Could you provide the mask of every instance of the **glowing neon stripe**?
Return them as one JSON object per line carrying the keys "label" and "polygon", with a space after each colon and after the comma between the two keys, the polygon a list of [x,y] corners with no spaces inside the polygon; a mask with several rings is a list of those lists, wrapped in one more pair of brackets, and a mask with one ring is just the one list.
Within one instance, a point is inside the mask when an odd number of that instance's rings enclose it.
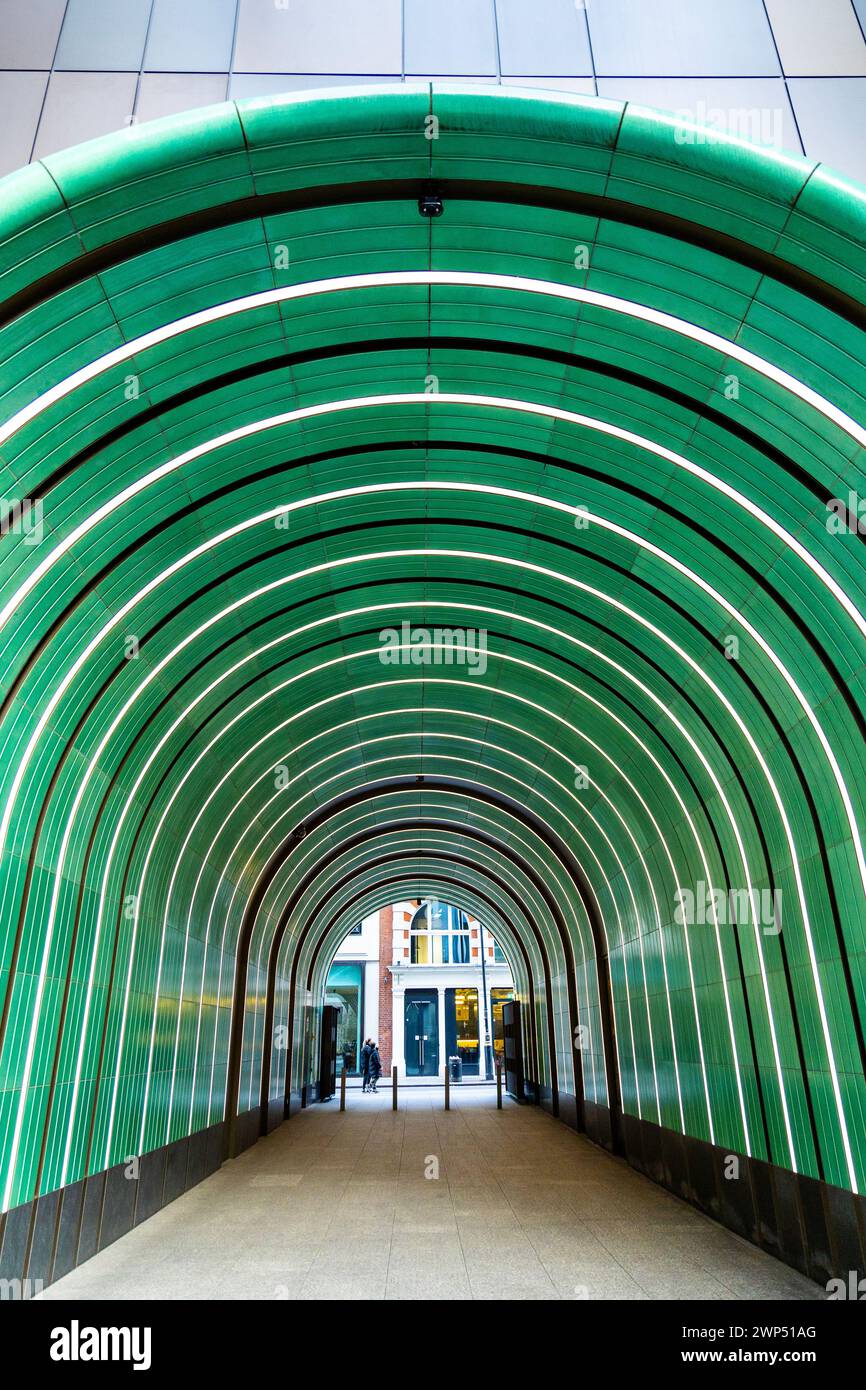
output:
{"label": "glowing neon stripe", "polygon": [[[79,664],[83,664],[87,656],[93,650],[107,630],[117,625],[138,600],[141,595],[138,595],[121,610],[120,614],[116,615],[95,639],[91,643],[88,649],[79,660]],[[723,701],[731,714],[737,721],[754,750],[758,752],[757,747],[739,716],[727,700],[717,688],[713,687],[718,695]],[[652,624],[641,618],[640,615],[635,614],[624,605],[616,604],[623,611],[631,613],[637,621],[641,622],[668,644],[676,647],[676,644],[671,643],[670,639]],[[548,499],[537,498],[532,500],[537,500],[543,505],[547,505],[568,512],[573,515],[577,514],[588,515],[585,508],[578,508],[568,507],[564,504],[553,502]],[[464,489],[482,491],[491,491],[498,492],[503,490],[485,488],[478,485],[442,484],[428,483],[421,486],[426,486],[435,487],[440,486],[444,487],[455,486],[459,489]],[[472,556],[473,552],[448,551],[442,552],[438,552],[427,549],[418,551],[394,552],[392,553],[402,553],[409,554],[414,553],[425,554],[442,553]],[[706,679],[705,674],[699,666],[682,649],[676,648],[680,654],[703,679]],[[323,500],[322,498],[316,498],[312,499],[304,499],[297,503],[289,504],[290,509],[298,508],[308,505],[315,504]],[[222,534],[233,534],[242,529],[246,529],[250,525],[255,524],[263,518],[254,518],[253,520],[242,523],[237,527],[231,528],[229,533]],[[574,584],[576,587],[583,588],[587,591],[596,593],[600,597],[605,597],[601,591],[592,590],[591,586],[584,585],[577,581],[567,580],[567,582]],[[759,760],[772,788],[775,787],[764,759],[758,754]],[[617,527],[612,523],[607,523],[603,519],[592,517],[593,520],[597,520],[599,524],[622,533],[622,528]],[[268,513],[264,514],[265,518],[270,520],[275,515],[280,515],[288,508],[277,508]],[[208,549],[223,537],[218,537],[207,543],[193,554],[200,553],[202,549]],[[160,581],[163,576],[158,576],[154,581],[153,579],[142,593],[150,591]],[[190,557],[184,557],[181,561],[170,567],[170,572],[173,572],[179,565],[187,562]],[[543,567],[535,567],[528,564],[527,568],[540,573],[545,573]],[[305,574],[312,573],[322,567],[313,567],[313,569],[306,571],[302,571],[300,575],[292,577],[300,577]],[[398,484],[390,486],[405,487],[411,488],[417,484]],[[731,607],[719,595],[719,600],[728,610]],[[666,557],[678,568],[686,568],[680,566],[679,562],[673,561],[671,557]],[[46,724],[48,715],[53,709],[54,705],[51,704],[48,711],[44,717]],[[193,640],[196,633],[192,633],[185,641],[184,645],[189,641]],[[386,556],[393,552],[378,552],[380,558]],[[350,557],[347,560],[334,563],[348,563],[356,557]],[[203,630],[215,619],[211,619],[199,630]],[[362,491],[367,491],[367,488],[350,490],[351,492]],[[123,716],[124,710],[115,722],[117,724]],[[777,792],[774,792],[778,803],[780,804],[780,799]],[[655,552],[659,548],[647,546]],[[557,572],[551,571],[546,572],[554,575]],[[743,619],[741,619],[744,626],[748,626]],[[630,533],[626,533],[630,538],[634,539]],[[704,585],[701,580],[701,587],[710,587]],[[787,829],[787,818],[785,818],[786,827]],[[68,680],[71,681],[71,676],[68,676]],[[35,741],[35,736],[30,745]],[[763,639],[757,639],[763,643]]]}
{"label": "glowing neon stripe", "polygon": [[[592,1046],[581,1050],[589,1057],[591,1077],[591,1098],[598,1103],[600,1099],[597,1071],[598,1054],[604,1067],[604,1040],[597,1030],[598,1019],[595,1011],[600,1008],[597,987],[594,996],[589,983],[586,955],[594,956],[594,949],[587,951],[587,939],[592,939],[586,908],[579,894],[573,896],[574,884],[566,877],[560,880],[559,865],[555,861],[553,870],[560,901],[569,914],[574,930],[571,941],[580,945],[581,959],[576,961],[578,1004],[578,1018],[585,1020]],[[526,857],[542,875],[550,875],[553,867],[511,825],[506,833],[501,824],[473,807],[471,823],[481,822],[488,827],[498,847],[520,845]],[[409,835],[397,819],[383,826],[378,818],[380,811],[369,809],[344,821],[341,817],[327,829],[326,838],[331,840],[336,832],[342,836],[359,825],[381,826],[383,835],[398,832]],[[293,881],[302,877],[309,862],[321,855],[321,846],[310,842],[316,837],[308,837],[288,863]],[[270,1095],[277,1096],[285,1082],[285,1069],[281,1066],[288,1050],[272,1046],[267,1061]],[[459,842],[466,840],[466,827],[463,820],[446,818],[430,820],[432,836],[449,835]],[[202,1010],[201,990],[195,1042],[193,1047],[194,1065],[186,1132],[192,1132]],[[277,886],[279,876],[270,887],[277,907],[269,911],[263,902],[259,917],[267,920],[282,905],[287,889]],[[263,970],[263,952],[269,948],[274,929],[265,921],[259,936],[258,963]],[[510,957],[511,940],[496,937],[506,956],[513,976],[517,981],[519,952],[513,962]],[[444,802],[424,796],[425,818],[431,810],[446,813],[452,809]],[[464,795],[438,789],[436,796],[450,797],[465,810]],[[580,998],[580,973],[583,977],[583,1002]],[[278,996],[275,989],[275,1028]],[[579,904],[583,917],[575,910],[575,901]],[[207,951],[209,937],[206,931],[205,946]],[[206,1122],[211,1123],[212,1106]],[[601,1103],[607,1101],[606,1088]],[[280,956],[287,948],[284,941]],[[584,1070],[584,1083],[589,1079]],[[326,974],[330,956],[324,968]]]}
{"label": "glowing neon stripe", "polygon": [[[544,505],[548,505],[557,507],[557,509],[561,509],[572,514],[579,513],[584,513],[586,509],[574,509],[574,507],[567,507],[562,504],[564,503],[553,503],[546,499],[537,499]],[[120,616],[115,616],[115,619],[107,626],[113,627],[117,621],[120,621],[127,609],[133,605],[140,596],[136,595],[136,599],[131,600],[131,603],[125,607],[125,610],[122,610]],[[306,499],[299,503],[294,503],[290,506],[299,506],[310,505],[311,502],[317,502],[322,499],[311,499],[309,503]],[[285,511],[284,507],[279,507],[279,509],[275,509],[275,512],[269,513],[268,512],[267,516],[274,516],[274,514],[281,514]],[[101,636],[101,633],[90,646],[94,647],[99,640]],[[732,705],[730,710],[741,724],[740,717],[736,716]],[[603,521],[599,520],[599,524],[604,524],[609,525],[610,528],[614,528],[612,523],[603,523]],[[254,523],[242,523],[242,527],[245,528],[250,524]],[[750,735],[748,735],[748,731],[746,731],[746,737],[749,737],[749,741],[753,742]],[[487,491],[487,489],[481,488],[477,488],[477,491]],[[152,581],[152,585],[146,588],[152,588],[155,583],[159,580],[155,581]],[[695,666],[695,663],[692,663],[690,658],[689,660],[687,656],[690,663],[697,669],[699,668]],[[211,542],[207,542],[207,548],[210,548]],[[727,603],[727,600],[720,600],[724,603]],[[668,641],[666,637],[663,637],[664,641]],[[83,660],[86,657],[82,657],[81,661],[83,664]],[[254,518],[254,520],[259,520],[259,518]],[[621,530],[621,528],[616,528],[616,530]],[[401,485],[404,486],[412,486],[410,485]],[[495,491],[495,489],[491,489],[491,491]],[[86,652],[85,656],[89,654]],[[745,732],[745,726],[743,726]],[[426,553],[431,553],[429,552],[423,552]],[[652,549],[657,549],[656,547]],[[457,553],[456,551],[452,553]],[[764,766],[762,761],[762,765]],[[470,487],[471,490],[471,484]],[[174,569],[174,567],[171,568]]]}

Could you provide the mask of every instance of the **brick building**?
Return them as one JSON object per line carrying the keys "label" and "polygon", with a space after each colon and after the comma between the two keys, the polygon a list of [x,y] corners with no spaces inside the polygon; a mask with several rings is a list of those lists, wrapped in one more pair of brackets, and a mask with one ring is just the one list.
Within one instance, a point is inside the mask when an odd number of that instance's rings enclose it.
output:
{"label": "brick building", "polygon": [[365,1037],[376,1037],[385,1073],[396,1063],[400,1077],[419,1084],[441,1082],[448,1059],[460,1058],[459,1072],[465,1080],[492,1078],[493,1054],[501,1048],[501,1007],[513,993],[512,973],[496,940],[478,919],[454,907],[432,900],[399,901],[372,914],[354,927],[338,948],[328,977],[327,1000],[341,1009],[338,1039],[338,1069],[345,1065],[350,1075],[357,1074],[357,1059]]}

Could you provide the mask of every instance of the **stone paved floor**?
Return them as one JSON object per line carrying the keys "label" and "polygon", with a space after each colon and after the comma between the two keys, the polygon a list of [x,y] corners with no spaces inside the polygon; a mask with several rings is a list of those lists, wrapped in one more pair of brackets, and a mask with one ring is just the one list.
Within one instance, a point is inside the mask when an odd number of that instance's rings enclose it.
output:
{"label": "stone paved floor", "polygon": [[397,1114],[385,1089],[375,1097],[351,1092],[343,1115],[334,1104],[313,1106],[41,1295],[48,1299],[626,1299],[815,1299],[824,1296],[819,1287],[707,1219],[536,1108],[506,1104],[500,1113],[488,1088],[453,1090],[451,1112],[444,1112],[442,1090],[403,1090]]}

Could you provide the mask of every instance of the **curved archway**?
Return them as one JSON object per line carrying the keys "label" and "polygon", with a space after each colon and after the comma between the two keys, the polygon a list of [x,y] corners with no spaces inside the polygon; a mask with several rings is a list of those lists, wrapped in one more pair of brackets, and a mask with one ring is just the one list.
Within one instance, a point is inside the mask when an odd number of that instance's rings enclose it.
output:
{"label": "curved archway", "polygon": [[[678,1190],[699,1186],[681,1173],[724,1152],[836,1193],[833,1221],[852,1221],[866,1178],[864,643],[866,607],[859,501],[866,365],[863,194],[808,164],[727,141],[683,142],[673,121],[633,105],[433,87],[237,103],[147,126],[46,160],[4,181],[0,337],[10,371],[0,424],[4,490],[0,630],[6,680],[0,707],[0,1062],[4,1075],[0,1179],[4,1212],[178,1142],[236,1147],[277,1121],[307,1062],[275,1055],[274,1028],[294,1023],[351,905],[379,903],[397,884],[454,884],[500,923],[533,1021],[532,1063],[544,1101]],[[444,215],[423,217],[418,197],[435,188]]]}

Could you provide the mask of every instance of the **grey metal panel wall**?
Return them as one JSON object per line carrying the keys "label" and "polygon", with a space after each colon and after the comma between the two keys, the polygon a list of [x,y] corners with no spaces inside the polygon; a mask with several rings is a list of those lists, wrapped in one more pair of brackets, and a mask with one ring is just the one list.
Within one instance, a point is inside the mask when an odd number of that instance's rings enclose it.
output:
{"label": "grey metal panel wall", "polygon": [[346,82],[400,81],[442,75],[485,83],[528,84],[635,100],[691,113],[698,122],[821,160],[866,184],[866,3],[855,0],[740,0],[655,0],[458,0],[432,5],[423,0],[186,0],[4,0],[0,13],[0,175],[57,149],[124,126],[233,96],[261,95]]}

